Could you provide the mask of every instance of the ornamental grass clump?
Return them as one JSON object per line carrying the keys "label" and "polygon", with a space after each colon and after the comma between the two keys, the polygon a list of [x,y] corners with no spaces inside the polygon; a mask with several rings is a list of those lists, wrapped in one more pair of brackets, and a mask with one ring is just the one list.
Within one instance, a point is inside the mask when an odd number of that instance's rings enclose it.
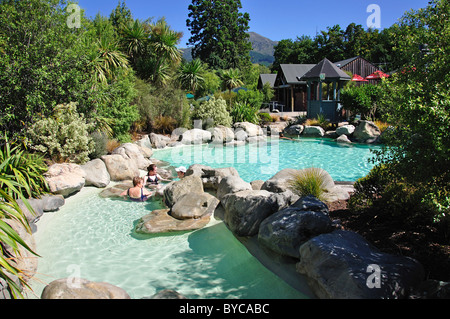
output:
{"label": "ornamental grass clump", "polygon": [[325,195],[327,191],[325,187],[326,181],[326,174],[322,169],[318,168],[311,167],[306,169],[300,170],[298,173],[294,174],[290,182],[290,187],[294,193],[300,196],[306,196],[311,195],[322,201],[325,199]]}

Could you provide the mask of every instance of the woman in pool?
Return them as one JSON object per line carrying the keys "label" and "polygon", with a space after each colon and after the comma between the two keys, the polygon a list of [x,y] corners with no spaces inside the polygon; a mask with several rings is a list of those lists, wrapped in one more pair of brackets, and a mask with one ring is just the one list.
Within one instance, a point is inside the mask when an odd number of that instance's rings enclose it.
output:
{"label": "woman in pool", "polygon": [[155,164],[151,164],[148,168],[148,173],[144,178],[144,185],[148,185],[150,187],[159,187],[159,182],[163,181],[168,182],[171,180],[163,179],[157,172],[157,168]]}
{"label": "woman in pool", "polygon": [[144,179],[140,177],[134,177],[133,179],[133,183],[134,187],[130,188],[126,191],[122,192],[120,196],[127,196],[131,201],[142,202],[146,201],[147,199],[153,195],[154,194],[150,192],[144,188]]}

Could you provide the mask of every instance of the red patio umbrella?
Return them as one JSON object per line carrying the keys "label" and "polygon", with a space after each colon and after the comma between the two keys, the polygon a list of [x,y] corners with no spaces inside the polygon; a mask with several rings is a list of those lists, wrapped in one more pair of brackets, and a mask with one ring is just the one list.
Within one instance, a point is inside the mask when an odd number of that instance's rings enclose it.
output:
{"label": "red patio umbrella", "polygon": [[361,76],[357,74],[354,74],[352,78],[352,81],[359,82],[367,82],[369,81],[365,79]]}
{"label": "red patio umbrella", "polygon": [[367,80],[379,79],[389,77],[389,75],[381,71],[378,70],[376,71],[370,75],[365,78]]}

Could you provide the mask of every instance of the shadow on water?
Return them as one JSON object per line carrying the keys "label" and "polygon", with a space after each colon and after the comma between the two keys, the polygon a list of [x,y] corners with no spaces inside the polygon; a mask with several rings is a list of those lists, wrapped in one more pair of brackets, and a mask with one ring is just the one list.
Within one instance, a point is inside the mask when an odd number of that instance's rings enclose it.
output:
{"label": "shadow on water", "polygon": [[[188,243],[190,249],[174,255],[177,263],[184,266],[177,269],[177,276],[181,277],[184,285],[196,288],[188,294],[187,298],[254,299],[290,299],[305,298],[305,296],[287,284],[257,261],[247,250],[231,233],[222,222],[196,231],[188,235]],[[164,287],[165,282],[151,282],[154,287]],[[166,271],[170,271],[169,265]]]}

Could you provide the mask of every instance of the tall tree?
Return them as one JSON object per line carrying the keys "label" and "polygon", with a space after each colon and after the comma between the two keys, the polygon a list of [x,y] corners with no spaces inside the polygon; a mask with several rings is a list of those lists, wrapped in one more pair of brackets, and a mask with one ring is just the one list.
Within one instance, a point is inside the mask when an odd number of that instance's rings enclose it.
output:
{"label": "tall tree", "polygon": [[193,0],[191,5],[187,8],[190,10],[186,24],[192,36],[189,40],[188,45],[193,45],[192,54],[194,58],[198,58],[213,68],[220,69],[239,68],[250,64],[250,57],[249,53],[252,49],[248,33],[250,17],[248,13],[242,13],[239,11],[242,7],[240,0]]}

